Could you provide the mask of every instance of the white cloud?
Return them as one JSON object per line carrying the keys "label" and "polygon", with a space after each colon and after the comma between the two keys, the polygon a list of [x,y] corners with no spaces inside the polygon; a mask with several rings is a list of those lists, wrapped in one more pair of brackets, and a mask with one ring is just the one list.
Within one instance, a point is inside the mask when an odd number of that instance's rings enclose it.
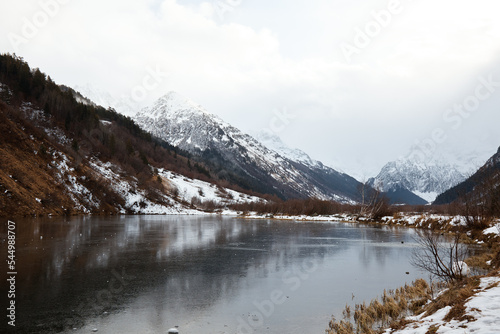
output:
{"label": "white cloud", "polygon": [[[276,109],[287,108],[298,116],[281,136],[327,162],[338,161],[348,171],[360,162],[363,170],[375,170],[388,160],[404,154],[408,146],[440,122],[445,109],[465,96],[476,85],[477,77],[494,70],[500,48],[500,22],[496,17],[498,4],[495,0],[461,1],[400,0],[402,10],[348,65],[339,47],[340,43],[353,41],[356,26],[362,28],[373,19],[371,12],[387,9],[389,1],[372,0],[336,1],[243,1],[221,18],[213,7],[213,2],[192,0],[102,1],[40,0],[44,3],[59,1],[59,10],[27,43],[20,45],[18,54],[49,74],[58,82],[74,86],[89,83],[116,96],[130,95],[135,87],[142,85],[149,68],[161,68],[167,75],[138,105],[145,105],[172,89],[204,105],[211,111],[248,131],[267,126]],[[7,0],[0,5],[0,29],[7,33],[0,37],[1,52],[14,52],[8,33],[22,34],[23,18],[31,19],[41,8],[38,0],[17,1]],[[494,104],[484,104],[482,114],[499,121]],[[469,133],[474,134],[478,125],[471,120]]]}

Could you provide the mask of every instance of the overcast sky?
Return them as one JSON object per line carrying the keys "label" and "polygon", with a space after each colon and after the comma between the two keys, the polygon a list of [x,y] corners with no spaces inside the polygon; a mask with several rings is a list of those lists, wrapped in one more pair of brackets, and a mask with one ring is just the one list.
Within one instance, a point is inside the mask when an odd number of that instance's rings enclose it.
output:
{"label": "overcast sky", "polygon": [[271,128],[289,145],[302,149],[313,157],[361,178],[373,176],[387,162],[408,154],[411,147],[425,142],[445,150],[452,149],[470,152],[475,149],[489,157],[500,143],[500,27],[498,0],[390,0],[223,0],[209,1],[187,0],[0,0],[0,52],[14,52],[49,75],[58,83],[73,86],[89,84],[97,90],[105,91],[135,109],[149,104],[172,89],[199,104],[248,133]]}

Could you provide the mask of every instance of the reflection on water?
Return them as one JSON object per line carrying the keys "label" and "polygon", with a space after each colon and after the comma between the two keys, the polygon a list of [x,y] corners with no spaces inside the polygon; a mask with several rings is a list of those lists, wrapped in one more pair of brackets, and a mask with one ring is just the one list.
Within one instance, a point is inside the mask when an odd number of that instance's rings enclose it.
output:
{"label": "reflection on water", "polygon": [[[181,333],[323,333],[332,313],[338,314],[345,304],[373,298],[385,288],[394,288],[419,276],[408,263],[413,244],[413,230],[380,228],[346,224],[302,223],[266,221],[252,221],[220,217],[154,216],[130,217],[92,217],[17,221],[17,333],[89,333],[95,328],[101,333],[165,333],[168,328],[178,325]],[[1,224],[2,240],[5,233],[5,224]],[[6,281],[2,280],[2,292],[6,289]]]}

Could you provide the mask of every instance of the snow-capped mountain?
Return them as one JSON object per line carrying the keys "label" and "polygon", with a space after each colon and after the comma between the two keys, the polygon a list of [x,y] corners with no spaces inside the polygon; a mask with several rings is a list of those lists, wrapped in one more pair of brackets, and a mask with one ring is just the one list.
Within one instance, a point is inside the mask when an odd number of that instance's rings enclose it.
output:
{"label": "snow-capped mountain", "polygon": [[[464,143],[460,145],[452,141],[439,145],[429,152],[424,152],[417,147],[412,147],[409,154],[405,157],[389,163],[384,166],[378,175],[367,182],[371,185],[385,191],[390,191],[396,189],[404,189],[418,196],[429,203],[433,202],[437,196],[460,183],[478,170],[497,148],[494,144],[494,139],[488,137],[483,140],[478,139],[473,143]],[[410,204],[420,204],[412,202],[404,202]]]}
{"label": "snow-capped mountain", "polygon": [[[376,177],[369,180],[367,184],[387,192],[396,189],[405,189],[413,193],[428,202],[432,202],[440,194],[464,180],[466,176],[454,166],[449,164],[437,162],[425,163],[418,162],[408,159],[399,159],[399,160],[387,163]],[[416,203],[407,203],[410,204],[418,204]]]}
{"label": "snow-capped mountain", "polygon": [[220,166],[221,172],[219,176],[260,192],[274,194],[282,198],[298,198],[313,197],[323,199],[333,199],[343,201],[352,201],[357,199],[359,182],[347,175],[334,170],[310,159],[307,155],[300,153],[298,157],[292,158],[287,154],[281,153],[267,147],[251,136],[243,133],[238,129],[223,121],[219,117],[208,112],[201,106],[185,98],[174,92],[170,92],[156,101],[152,106],[144,109],[136,115],[135,120],[143,129],[179,148],[201,158],[213,166]]}

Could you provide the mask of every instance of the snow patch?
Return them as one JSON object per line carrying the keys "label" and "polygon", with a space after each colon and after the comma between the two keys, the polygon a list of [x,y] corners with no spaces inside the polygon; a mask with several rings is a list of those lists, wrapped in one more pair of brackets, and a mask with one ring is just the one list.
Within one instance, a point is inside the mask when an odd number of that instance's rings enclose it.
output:
{"label": "snow patch", "polygon": [[481,279],[479,291],[466,302],[466,315],[472,316],[476,320],[470,321],[465,320],[460,322],[455,320],[448,322],[444,322],[443,318],[447,315],[452,307],[448,306],[427,317],[421,316],[408,318],[411,320],[415,320],[416,322],[408,325],[407,328],[395,331],[389,329],[384,333],[403,334],[425,334],[433,326],[439,326],[437,333],[442,334],[455,334],[472,333],[493,334],[498,333],[498,328],[500,328],[500,277],[483,277]]}
{"label": "snow patch", "polygon": [[490,228],[484,230],[483,233],[484,234],[486,235],[491,234],[495,234],[499,236],[500,236],[500,224],[497,224],[497,225]]}

